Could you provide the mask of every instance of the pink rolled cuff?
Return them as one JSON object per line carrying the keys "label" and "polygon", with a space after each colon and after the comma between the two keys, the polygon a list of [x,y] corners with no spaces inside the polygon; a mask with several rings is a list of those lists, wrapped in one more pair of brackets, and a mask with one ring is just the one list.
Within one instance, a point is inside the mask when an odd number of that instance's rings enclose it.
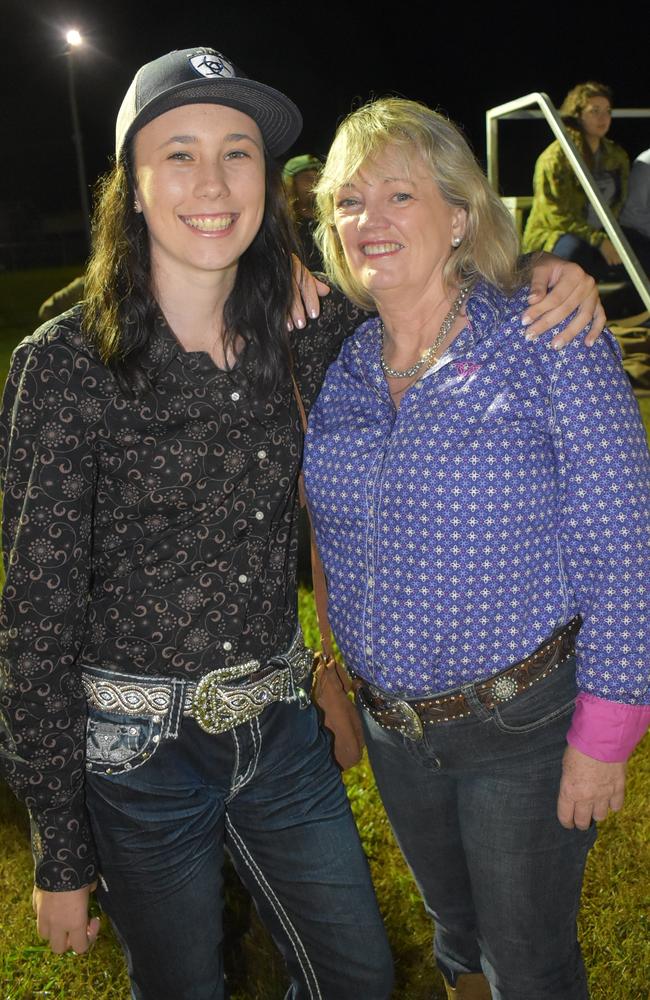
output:
{"label": "pink rolled cuff", "polygon": [[631,705],[607,700],[585,692],[578,695],[571,725],[567,737],[568,743],[590,757],[606,762],[619,762],[627,760],[634,749],[650,726],[650,705]]}

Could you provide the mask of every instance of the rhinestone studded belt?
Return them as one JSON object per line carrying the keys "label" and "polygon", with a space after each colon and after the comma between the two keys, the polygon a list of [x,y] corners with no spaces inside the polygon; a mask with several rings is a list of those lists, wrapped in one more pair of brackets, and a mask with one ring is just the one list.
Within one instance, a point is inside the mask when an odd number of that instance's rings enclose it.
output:
{"label": "rhinestone studded belt", "polygon": [[[287,652],[274,657],[263,668],[258,660],[252,659],[230,667],[208,673],[198,683],[181,679],[127,675],[91,668],[82,668],[82,681],[88,703],[98,710],[133,717],[166,717],[180,694],[183,715],[192,718],[207,732],[213,734],[222,733],[256,717],[270,704],[303,695],[298,686],[311,671],[314,652],[306,646],[299,630]],[[244,678],[241,684],[231,683]]]}
{"label": "rhinestone studded belt", "polygon": [[[357,691],[357,697],[361,704],[378,723],[388,729],[395,730],[414,740],[422,739],[424,725],[440,723],[464,718],[471,714],[471,708],[463,689],[459,688],[425,698],[407,699],[394,699],[363,679]],[[474,682],[471,686],[476,698],[490,710],[500,703],[506,702],[549,675],[574,653],[575,639],[582,622],[580,616],[576,616],[527,657],[483,681]]]}

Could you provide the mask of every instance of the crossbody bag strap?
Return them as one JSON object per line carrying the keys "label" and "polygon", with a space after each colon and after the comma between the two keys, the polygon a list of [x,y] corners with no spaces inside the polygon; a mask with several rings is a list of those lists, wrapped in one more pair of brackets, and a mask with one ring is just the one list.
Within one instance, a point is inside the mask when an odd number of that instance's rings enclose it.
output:
{"label": "crossbody bag strap", "polygon": [[[299,477],[298,489],[301,506],[306,510],[309,522],[311,545],[311,557],[312,577],[317,616],[321,640],[322,650],[328,658],[333,658],[334,654],[331,628],[328,616],[328,595],[324,571],[316,543],[311,516],[307,502],[303,474],[301,470]],[[297,402],[304,434],[307,432],[307,418],[300,392],[292,370],[291,375],[294,396]]]}

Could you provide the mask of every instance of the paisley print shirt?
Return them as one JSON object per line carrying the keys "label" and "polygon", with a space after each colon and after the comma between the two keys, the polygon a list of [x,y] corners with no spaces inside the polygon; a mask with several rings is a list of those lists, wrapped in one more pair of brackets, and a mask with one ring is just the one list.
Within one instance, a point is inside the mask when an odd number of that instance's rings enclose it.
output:
{"label": "paisley print shirt", "polygon": [[[0,483],[4,491],[3,542],[6,579],[0,612],[0,755],[6,779],[30,809],[38,886],[51,890],[72,889],[90,883],[97,871],[83,800],[85,764],[85,704],[78,668],[83,663],[123,672],[196,678],[248,658],[265,659],[288,646],[296,625],[296,481],[302,446],[300,421],[289,383],[261,402],[252,399],[247,385],[254,358],[245,356],[232,372],[219,371],[206,353],[185,352],[161,318],[144,362],[154,389],[137,400],[121,393],[110,373],[80,335],[80,312],[75,308],[26,339],[15,351],[0,413]],[[327,367],[362,315],[334,290],[322,302],[321,317],[293,335],[295,374],[308,410],[319,390]]]}
{"label": "paisley print shirt", "polygon": [[467,305],[468,325],[435,367],[406,392],[400,408],[395,412],[380,365],[380,321],[370,318],[347,343],[331,368],[311,416],[305,449],[306,485],[318,543],[329,582],[330,620],[349,668],[386,690],[407,697],[449,689],[488,676],[529,654],[559,626],[580,612],[585,620],[577,642],[579,687],[597,698],[636,706],[649,701],[648,674],[650,650],[650,462],[643,427],[612,336],[607,333],[588,351],[579,339],[559,353],[547,347],[553,331],[533,343],[523,338],[520,317],[526,302],[526,289],[509,300],[485,283],[475,288]]}

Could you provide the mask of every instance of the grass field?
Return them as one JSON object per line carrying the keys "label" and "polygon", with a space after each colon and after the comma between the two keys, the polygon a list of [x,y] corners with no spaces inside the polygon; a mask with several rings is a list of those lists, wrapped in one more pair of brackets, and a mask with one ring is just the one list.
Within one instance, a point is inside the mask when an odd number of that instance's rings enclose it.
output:
{"label": "grass field", "polygon": [[[589,972],[592,1000],[650,1000],[650,888],[648,882],[649,847],[647,821],[650,796],[650,758],[647,740],[630,761],[626,808],[601,826],[599,839],[588,861],[579,931]],[[52,956],[40,944],[35,933],[29,898],[32,869],[25,812],[4,786],[0,786],[0,1000],[128,1000],[129,990],[121,955],[110,930],[105,927],[96,946],[87,957]],[[396,1000],[428,1000],[444,996],[441,980],[431,961],[431,927],[414,886],[391,835],[366,761],[346,776],[346,784],[370,865],[397,964]],[[228,917],[231,930],[226,950],[233,1000],[281,1000],[286,989],[281,965],[273,946],[251,912],[247,898],[231,874],[227,886]],[[75,275],[76,268],[0,274],[0,380],[4,381],[10,352],[15,343],[34,328],[37,304]],[[316,642],[312,596],[303,590],[300,612],[308,640]],[[646,425],[650,430],[650,398],[640,400]]]}

